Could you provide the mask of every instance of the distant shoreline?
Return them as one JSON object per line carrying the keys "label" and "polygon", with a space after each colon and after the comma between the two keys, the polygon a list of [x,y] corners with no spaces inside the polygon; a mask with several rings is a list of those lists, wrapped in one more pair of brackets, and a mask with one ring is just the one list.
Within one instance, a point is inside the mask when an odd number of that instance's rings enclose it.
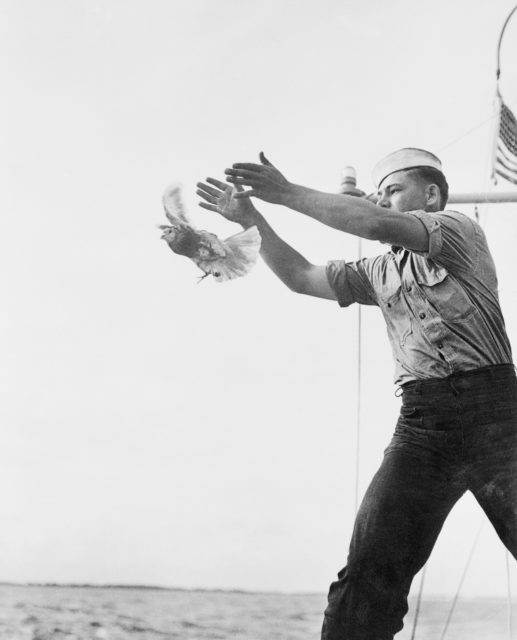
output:
{"label": "distant shoreline", "polygon": [[25,587],[66,588],[77,588],[125,590],[138,590],[159,591],[182,592],[190,593],[195,592],[205,593],[203,592],[217,593],[261,595],[317,596],[326,595],[324,592],[289,592],[269,590],[251,590],[232,588],[225,589],[221,588],[209,588],[195,587],[191,588],[140,584],[114,584],[108,583],[104,584],[86,583],[68,583],[46,582],[24,582],[0,581],[0,586]]}
{"label": "distant shoreline", "polygon": [[[235,594],[242,595],[262,595],[296,597],[312,596],[327,597],[325,592],[294,592],[267,590],[255,590],[194,587],[192,588],[139,584],[126,584],[108,583],[104,584],[86,583],[29,582],[0,581],[0,587],[31,588],[93,589],[106,590],[138,590],[166,592]],[[507,601],[505,596],[478,595],[462,597],[462,601]],[[451,595],[428,594],[425,599],[434,602],[451,600]],[[414,600],[417,595],[411,595],[408,600]]]}

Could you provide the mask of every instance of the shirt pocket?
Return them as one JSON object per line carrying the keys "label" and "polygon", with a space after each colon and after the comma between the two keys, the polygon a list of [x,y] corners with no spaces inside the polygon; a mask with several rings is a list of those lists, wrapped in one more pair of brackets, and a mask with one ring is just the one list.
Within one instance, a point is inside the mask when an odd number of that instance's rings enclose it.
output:
{"label": "shirt pocket", "polygon": [[388,290],[384,291],[380,297],[381,307],[384,314],[390,336],[392,342],[396,340],[399,342],[400,346],[404,346],[408,337],[413,333],[411,317],[402,295],[402,286],[397,287],[393,287]]}
{"label": "shirt pocket", "polygon": [[424,296],[433,309],[447,322],[455,323],[468,321],[477,310],[462,286],[459,283],[444,267],[426,271],[422,270],[417,274],[416,279],[421,289]]}

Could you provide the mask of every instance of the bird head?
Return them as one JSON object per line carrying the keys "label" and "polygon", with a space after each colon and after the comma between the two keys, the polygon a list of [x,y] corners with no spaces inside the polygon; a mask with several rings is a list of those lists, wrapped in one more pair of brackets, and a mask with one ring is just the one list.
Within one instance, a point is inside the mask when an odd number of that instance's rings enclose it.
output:
{"label": "bird head", "polygon": [[168,225],[157,225],[162,232],[161,238],[168,242],[173,241],[177,234],[178,228]]}

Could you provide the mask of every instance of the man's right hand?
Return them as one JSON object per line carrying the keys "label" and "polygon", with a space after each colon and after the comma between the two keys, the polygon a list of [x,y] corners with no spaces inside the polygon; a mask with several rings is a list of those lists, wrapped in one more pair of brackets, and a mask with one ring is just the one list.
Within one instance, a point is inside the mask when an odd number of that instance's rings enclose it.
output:
{"label": "man's right hand", "polygon": [[249,198],[237,199],[234,196],[235,192],[244,190],[239,186],[233,187],[224,182],[208,177],[207,181],[209,185],[201,182],[197,183],[197,188],[196,193],[207,202],[200,202],[199,206],[218,213],[230,221],[238,223],[245,227],[252,226],[255,222],[255,215],[257,211],[253,205]]}
{"label": "man's right hand", "polygon": [[218,213],[227,219],[240,224],[245,228],[257,225],[261,238],[261,256],[277,277],[293,291],[322,298],[335,300],[336,296],[327,279],[325,266],[316,266],[311,264],[300,254],[286,243],[278,236],[252,204],[249,197],[235,198],[236,193],[245,193],[240,185],[236,184],[235,189],[223,182],[208,177],[206,183],[198,183],[196,193],[205,201],[199,203],[201,207]]}

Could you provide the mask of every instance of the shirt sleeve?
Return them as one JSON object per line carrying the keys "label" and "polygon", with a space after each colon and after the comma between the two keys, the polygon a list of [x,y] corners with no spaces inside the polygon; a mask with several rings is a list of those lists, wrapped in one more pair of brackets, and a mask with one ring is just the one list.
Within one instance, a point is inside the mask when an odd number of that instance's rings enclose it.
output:
{"label": "shirt sleeve", "polygon": [[409,213],[415,216],[425,225],[429,235],[429,246],[427,251],[421,252],[414,252],[429,258],[437,264],[442,266],[452,273],[459,273],[475,270],[478,264],[479,258],[481,236],[478,225],[469,217],[461,213],[453,211],[433,212],[413,211]]}
{"label": "shirt sleeve", "polygon": [[326,270],[328,282],[335,293],[338,302],[341,307],[346,307],[355,302],[367,305],[374,305],[378,306],[374,289],[367,272],[366,265],[367,259],[354,262],[348,262],[341,260],[329,261]]}

